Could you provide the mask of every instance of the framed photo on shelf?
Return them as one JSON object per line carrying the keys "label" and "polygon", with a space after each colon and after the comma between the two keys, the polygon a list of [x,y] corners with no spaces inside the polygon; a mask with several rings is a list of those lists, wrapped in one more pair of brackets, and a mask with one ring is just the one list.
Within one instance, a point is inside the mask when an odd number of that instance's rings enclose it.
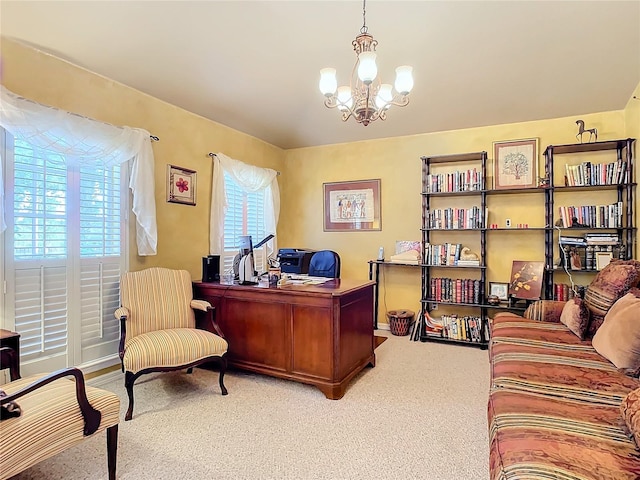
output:
{"label": "framed photo on shelf", "polygon": [[367,180],[323,183],[324,194],[324,231],[370,231],[381,230],[381,179]]}
{"label": "framed photo on shelf", "polygon": [[595,260],[596,270],[600,271],[606,267],[611,261],[613,257],[612,252],[595,252]]}
{"label": "framed photo on shelf", "polygon": [[512,263],[512,270],[508,290],[508,294],[518,299],[537,300],[541,298],[541,294],[544,270],[544,261],[520,261],[514,260]]}
{"label": "framed photo on shelf", "polygon": [[196,171],[168,164],[167,167],[167,202],[174,203],[196,206]]}
{"label": "framed photo on shelf", "polygon": [[537,188],[538,176],[538,137],[529,139],[495,142],[493,143],[494,167],[493,171],[494,179],[494,189],[499,190],[510,189]]}
{"label": "framed photo on shelf", "polygon": [[502,301],[508,301],[508,295],[509,285],[508,283],[494,282],[489,282],[489,295],[494,295],[498,297]]}

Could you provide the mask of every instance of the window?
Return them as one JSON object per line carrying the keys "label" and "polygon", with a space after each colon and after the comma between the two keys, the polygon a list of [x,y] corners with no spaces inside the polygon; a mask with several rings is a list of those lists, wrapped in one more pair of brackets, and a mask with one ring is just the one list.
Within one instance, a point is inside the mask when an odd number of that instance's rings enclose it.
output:
{"label": "window", "polygon": [[4,157],[6,166],[6,189],[5,207],[7,227],[4,237],[5,266],[3,274],[7,287],[4,305],[4,327],[18,331],[21,335],[21,363],[26,373],[61,368],[71,365],[90,365],[116,358],[119,335],[119,325],[113,314],[119,303],[119,277],[126,268],[127,251],[126,218],[126,164],[104,168],[68,165],[64,156],[36,148],[22,141],[12,140],[8,134]]}
{"label": "window", "polygon": [[[224,177],[228,208],[224,220],[224,271],[230,271],[233,267],[233,260],[238,251],[238,237],[244,235],[251,235],[253,244],[257,244],[267,236],[265,224],[264,206],[265,202],[265,190],[251,193],[244,192],[229,174],[225,172]],[[262,247],[254,251],[255,268],[260,273],[267,271],[266,249]]]}

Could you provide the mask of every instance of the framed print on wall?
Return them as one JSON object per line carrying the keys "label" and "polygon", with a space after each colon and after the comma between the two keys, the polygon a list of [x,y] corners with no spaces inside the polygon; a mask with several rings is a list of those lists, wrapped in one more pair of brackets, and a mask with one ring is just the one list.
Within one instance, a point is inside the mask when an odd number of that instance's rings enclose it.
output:
{"label": "framed print on wall", "polygon": [[493,142],[494,168],[494,190],[508,189],[536,188],[538,179],[538,138],[498,142]]}
{"label": "framed print on wall", "polygon": [[178,203],[195,206],[196,204],[196,171],[172,165],[167,165],[167,202],[174,203]]}
{"label": "framed print on wall", "polygon": [[381,230],[381,207],[380,203],[381,193],[381,179],[367,180],[323,183],[324,194],[324,231],[370,231]]}

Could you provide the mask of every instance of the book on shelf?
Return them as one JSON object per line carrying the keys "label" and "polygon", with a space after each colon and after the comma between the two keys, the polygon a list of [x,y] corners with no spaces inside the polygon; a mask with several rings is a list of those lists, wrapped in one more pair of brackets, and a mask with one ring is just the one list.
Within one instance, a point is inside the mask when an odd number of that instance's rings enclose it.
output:
{"label": "book on shelf", "polygon": [[430,280],[429,290],[430,292],[430,299],[436,302],[451,303],[479,304],[480,300],[479,291],[480,293],[480,280],[474,279],[457,279],[433,277]]}
{"label": "book on shelf", "polygon": [[456,265],[459,266],[479,266],[480,264],[480,260],[457,260]]}
{"label": "book on shelf", "polygon": [[616,245],[620,243],[620,235],[616,233],[610,232],[594,232],[585,234],[585,240],[587,245]]}
{"label": "book on shelf", "polygon": [[412,250],[419,252],[421,251],[421,244],[420,240],[416,240],[406,241],[397,240],[395,243],[395,254],[400,254]]}
{"label": "book on shelf", "polygon": [[562,206],[558,209],[562,228],[571,228],[576,226],[594,228],[618,228],[622,227],[623,220],[624,206],[622,201],[607,205],[593,205],[571,206]]}
{"label": "book on shelf", "polygon": [[423,317],[425,325],[425,334],[428,336],[433,336],[442,337],[444,328],[441,322],[438,321],[431,317],[427,311],[424,311]]}
{"label": "book on shelf", "polygon": [[395,254],[391,256],[389,261],[392,263],[396,263],[416,265],[420,264],[422,254],[421,251],[421,241],[396,241],[395,246]]}
{"label": "book on shelf", "polygon": [[432,327],[425,332],[428,337],[437,337],[460,341],[478,343],[482,341],[482,322],[480,317],[476,316],[460,316],[455,313],[450,315],[442,315],[438,321],[431,318],[431,323],[437,327]]}
{"label": "book on shelf", "polygon": [[428,174],[426,180],[426,193],[443,193],[450,192],[477,191],[482,189],[483,181],[482,174],[475,168],[464,171],[457,171],[449,173],[437,174]]}
{"label": "book on shelf", "polygon": [[612,185],[626,183],[627,179],[627,162],[620,159],[615,162],[603,163],[598,164],[590,162],[583,162],[578,165],[573,165],[565,164],[565,178],[567,186],[589,186]]}
{"label": "book on shelf", "polygon": [[562,244],[567,245],[586,246],[587,244],[585,237],[561,236],[559,238],[559,242]]}

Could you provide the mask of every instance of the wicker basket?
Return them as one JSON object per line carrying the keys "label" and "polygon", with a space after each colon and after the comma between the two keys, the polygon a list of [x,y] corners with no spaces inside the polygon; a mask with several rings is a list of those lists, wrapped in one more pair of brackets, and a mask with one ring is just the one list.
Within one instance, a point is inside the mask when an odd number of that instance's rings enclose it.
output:
{"label": "wicker basket", "polygon": [[387,316],[391,333],[397,336],[405,336],[409,334],[410,328],[413,322],[415,314],[413,311],[407,310],[394,310],[387,312]]}

